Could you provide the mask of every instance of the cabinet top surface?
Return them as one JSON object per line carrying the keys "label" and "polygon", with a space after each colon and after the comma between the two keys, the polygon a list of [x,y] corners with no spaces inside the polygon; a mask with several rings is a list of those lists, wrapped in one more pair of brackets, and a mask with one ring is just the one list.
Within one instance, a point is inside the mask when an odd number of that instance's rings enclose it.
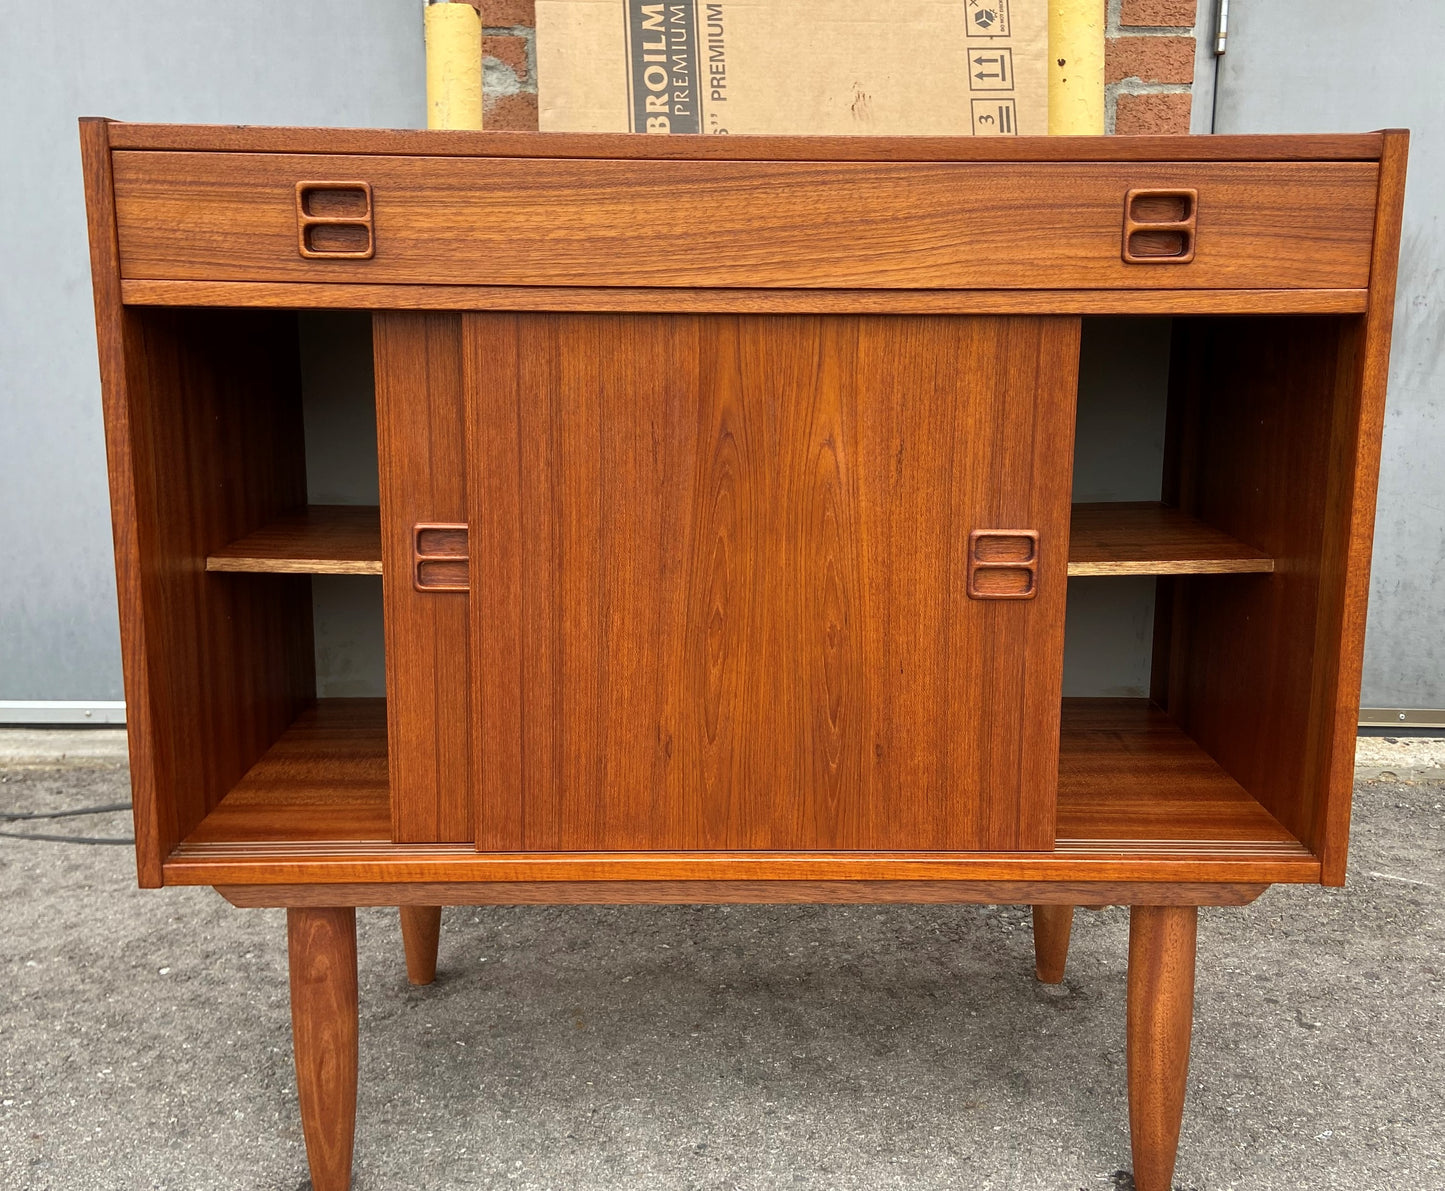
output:
{"label": "cabinet top surface", "polygon": [[624,158],[670,160],[986,161],[997,162],[1098,161],[1374,161],[1381,157],[1383,133],[1201,136],[1104,136],[984,138],[965,136],[647,136],[629,133],[558,133],[267,127],[224,125],[147,124],[107,121],[109,146],[113,149],[225,152],[553,158]]}

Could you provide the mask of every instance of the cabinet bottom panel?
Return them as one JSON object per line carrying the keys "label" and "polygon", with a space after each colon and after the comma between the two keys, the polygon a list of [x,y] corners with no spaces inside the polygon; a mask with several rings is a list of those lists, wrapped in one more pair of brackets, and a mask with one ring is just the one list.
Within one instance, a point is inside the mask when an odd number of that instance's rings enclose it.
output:
{"label": "cabinet bottom panel", "polygon": [[[1052,852],[1017,853],[859,852],[482,853],[459,844],[392,844],[387,767],[385,700],[322,699],[304,713],[175,852],[165,866],[168,884],[600,881],[1087,881],[1257,882],[1318,880],[1319,863],[1164,713],[1145,699],[1072,699],[1064,701],[1061,738],[1057,844]],[[981,900],[931,894],[923,900]],[[689,896],[709,901],[700,883]]]}

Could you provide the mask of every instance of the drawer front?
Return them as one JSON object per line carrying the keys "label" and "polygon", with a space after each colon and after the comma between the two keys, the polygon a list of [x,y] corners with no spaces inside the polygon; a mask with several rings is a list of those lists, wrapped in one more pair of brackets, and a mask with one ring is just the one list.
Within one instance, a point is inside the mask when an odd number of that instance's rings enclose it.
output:
{"label": "drawer front", "polygon": [[1368,281],[1378,167],[1368,162],[1201,163],[986,163],[670,161],[448,158],[118,151],[112,155],[122,276],[133,279],[528,285],[855,288],[872,289],[1363,288]]}

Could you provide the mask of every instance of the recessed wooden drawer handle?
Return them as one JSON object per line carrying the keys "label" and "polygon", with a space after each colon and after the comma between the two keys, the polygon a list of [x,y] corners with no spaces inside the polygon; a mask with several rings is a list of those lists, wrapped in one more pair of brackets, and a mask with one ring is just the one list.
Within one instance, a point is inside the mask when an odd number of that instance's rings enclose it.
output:
{"label": "recessed wooden drawer handle", "polygon": [[372,195],[369,183],[357,181],[306,181],[296,183],[296,202],[298,225],[298,243],[300,255],[309,259],[370,259],[374,254]]}
{"label": "recessed wooden drawer handle", "polygon": [[966,591],[971,599],[1033,599],[1037,593],[1038,532],[1031,530],[975,530],[970,535],[969,542]]}
{"label": "recessed wooden drawer handle", "polygon": [[1126,194],[1122,254],[1125,262],[1139,264],[1184,264],[1193,260],[1195,254],[1198,196],[1196,189],[1132,189]]}
{"label": "recessed wooden drawer handle", "polygon": [[456,523],[418,523],[413,526],[414,588],[426,592],[465,592],[469,590],[468,525]]}

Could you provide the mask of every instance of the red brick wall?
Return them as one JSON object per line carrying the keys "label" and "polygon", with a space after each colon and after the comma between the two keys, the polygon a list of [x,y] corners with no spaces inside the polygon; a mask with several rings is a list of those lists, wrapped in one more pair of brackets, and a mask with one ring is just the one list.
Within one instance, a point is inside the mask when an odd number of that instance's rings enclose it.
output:
{"label": "red brick wall", "polygon": [[483,27],[483,78],[484,127],[491,130],[536,130],[538,126],[535,41],[535,14],[533,0],[466,0],[479,10]]}
{"label": "red brick wall", "polygon": [[[1185,133],[1190,131],[1197,19],[1209,20],[1214,0],[1112,0],[1108,2],[1106,33],[1106,130],[1116,134]],[[1203,29],[1197,29],[1198,36],[1207,36]]]}
{"label": "red brick wall", "polygon": [[[1111,133],[1130,134],[1190,131],[1197,12],[1207,20],[1214,0],[1185,0],[1106,0],[1106,127]],[[466,0],[479,10],[483,25],[484,81],[484,124],[491,130],[537,129],[537,102],[534,0]]]}

